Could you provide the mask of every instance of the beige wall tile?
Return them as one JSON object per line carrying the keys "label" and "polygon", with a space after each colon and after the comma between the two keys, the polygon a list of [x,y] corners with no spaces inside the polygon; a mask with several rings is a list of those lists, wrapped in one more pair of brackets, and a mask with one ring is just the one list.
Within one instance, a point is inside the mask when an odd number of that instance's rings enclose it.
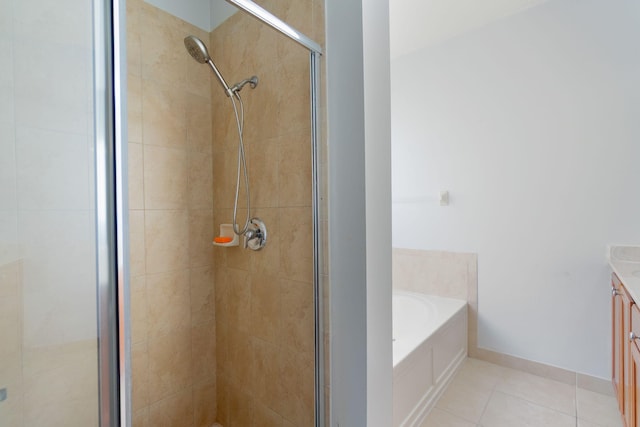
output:
{"label": "beige wall tile", "polygon": [[226,277],[228,281],[226,292],[228,296],[227,302],[228,306],[228,322],[229,326],[244,332],[248,332],[249,330],[251,315],[251,302],[250,277],[247,271],[228,268]]}
{"label": "beige wall tile", "polygon": [[456,253],[440,251],[429,251],[393,248],[393,288],[401,289],[446,297],[457,298],[466,300],[468,296],[469,278],[469,265],[475,262],[476,255],[472,254]]}
{"label": "beige wall tile", "polygon": [[[248,271],[250,267],[250,261],[253,251],[245,250],[243,247],[243,238],[240,236],[239,246],[226,248],[223,252],[224,263],[228,268],[246,271]],[[242,228],[246,218],[246,209],[238,209],[237,219],[238,227]],[[232,216],[230,213],[225,219],[227,224],[232,222]],[[216,231],[218,231],[220,227],[216,227]]]}
{"label": "beige wall tile", "polygon": [[[172,333],[156,338],[151,338],[148,345],[149,359],[149,395],[150,403],[154,403],[186,389],[191,393],[190,386],[192,380],[191,365],[191,327],[185,330]],[[158,420],[153,415],[153,409],[151,410],[151,424],[155,426],[154,420]],[[189,411],[190,416],[193,411]]]}
{"label": "beige wall tile", "polygon": [[[203,84],[201,79],[198,83],[193,83],[198,91],[198,95],[189,95],[186,99],[186,111],[187,139],[190,152],[205,153],[211,153],[212,149],[212,135],[213,137],[211,95],[209,84],[209,77],[212,70],[207,66],[193,61],[193,65],[190,64],[189,69],[199,73],[206,73],[206,84]],[[219,96],[224,96],[221,92]]]}
{"label": "beige wall tile", "polygon": [[217,325],[225,324],[229,322],[229,291],[230,285],[227,278],[229,270],[216,267],[214,272],[215,278],[215,316]]}
{"label": "beige wall tile", "polygon": [[188,212],[185,210],[178,210],[174,211],[164,210],[154,211],[146,210],[145,215],[146,272],[150,274],[177,270],[187,268],[189,264],[188,253],[188,237],[189,233],[188,218]]}
{"label": "beige wall tile", "polygon": [[194,383],[206,380],[210,382],[214,382],[216,369],[216,343],[215,322],[203,323],[193,326],[191,331],[192,353],[192,374]]}
{"label": "beige wall tile", "polygon": [[127,31],[127,35],[135,34],[139,34],[140,30],[140,17],[141,11],[140,11],[143,0],[130,0],[126,2],[126,11]]}
{"label": "beige wall tile", "polygon": [[310,111],[310,93],[308,76],[310,75],[308,54],[290,55],[287,61],[287,66],[278,68],[277,78],[280,79],[276,86],[280,88],[286,87],[287,91],[279,91],[278,95],[281,99],[279,105],[280,109],[278,113],[286,123],[286,132],[301,130],[309,127],[311,114]]}
{"label": "beige wall tile", "polygon": [[213,214],[211,210],[189,210],[189,265],[192,267],[199,267],[211,265],[213,254],[213,245],[212,243],[215,232],[213,226]]}
{"label": "beige wall tile", "polygon": [[281,427],[283,422],[282,417],[277,413],[267,407],[263,405],[258,402],[255,402],[254,407],[254,411],[252,423],[251,425],[255,427]]}
{"label": "beige wall tile", "polygon": [[154,427],[190,427],[194,425],[194,410],[191,386],[167,397],[162,400],[152,404],[149,408],[149,424]]}
{"label": "beige wall tile", "polygon": [[191,319],[192,325],[213,322],[215,321],[215,303],[214,280],[214,274],[213,267],[191,268],[190,275],[190,289],[191,311]]}
{"label": "beige wall tile", "polygon": [[[141,53],[141,37],[138,33],[128,30],[127,39],[127,73],[133,76],[141,76],[142,72]],[[130,28],[131,24],[127,16],[127,28]],[[132,2],[127,2],[128,6]]]}
{"label": "beige wall tile", "polygon": [[279,146],[278,139],[273,138],[256,141],[248,141],[247,145],[247,164],[250,182],[251,194],[251,205],[256,208],[263,207],[276,207],[278,204],[279,161],[278,152]]}
{"label": "beige wall tile", "polygon": [[281,234],[280,248],[281,260],[281,275],[286,278],[292,280],[308,282],[312,282],[313,262],[312,229],[311,212],[311,208],[281,208],[278,226]]}
{"label": "beige wall tile", "polygon": [[78,426],[97,425],[98,401],[97,349],[95,339],[58,346],[26,351],[23,358],[24,398],[24,415],[25,425]]}
{"label": "beige wall tile", "polygon": [[143,145],[136,143],[128,143],[128,178],[129,204],[129,208],[133,210],[138,209],[144,209],[144,166]]}
{"label": "beige wall tile", "polygon": [[209,382],[202,382],[194,385],[193,389],[194,411],[194,423],[195,427],[212,427],[214,422],[216,421],[216,384],[214,380]]}
{"label": "beige wall tile", "polygon": [[225,426],[229,426],[229,412],[228,405],[229,387],[225,377],[219,375],[216,379],[216,409],[217,413],[216,417],[218,422]]}
{"label": "beige wall tile", "polygon": [[142,85],[143,97],[142,101],[143,137],[145,145],[152,145],[186,149],[186,118],[185,95],[179,86],[165,86],[159,83],[144,79]]}
{"label": "beige wall tile", "polygon": [[309,128],[304,130],[291,133],[280,138],[278,154],[278,168],[280,176],[278,194],[279,202],[279,206],[283,207],[298,206],[311,206],[312,197],[311,172],[311,132]]}
{"label": "beige wall tile", "polygon": [[314,321],[313,286],[309,283],[286,280],[280,281],[280,288],[282,317],[281,342],[288,350],[307,355],[312,355],[314,348]]}
{"label": "beige wall tile", "polygon": [[[127,76],[127,109],[128,131],[127,135],[129,143],[130,142],[142,143],[143,139],[142,130],[142,78],[134,72],[129,72]],[[136,46],[130,46],[135,49]]]}
{"label": "beige wall tile", "polygon": [[145,233],[145,213],[141,210],[129,210],[129,221],[130,263],[130,273],[131,277],[135,277],[143,275],[146,273],[146,256]]}
{"label": "beige wall tile", "polygon": [[[188,60],[186,67],[186,89],[191,95],[200,96],[209,100],[211,96],[211,69],[206,65],[201,64],[192,60]],[[207,43],[209,39],[209,35],[203,32],[199,35],[197,35],[203,42]],[[193,27],[191,29],[184,31],[184,34],[194,34]],[[209,128],[211,128],[209,121]],[[224,96],[221,92],[220,95]]]}
{"label": "beige wall tile", "polygon": [[161,147],[144,146],[144,188],[145,208],[150,209],[184,209],[188,200],[187,195],[189,172],[187,155],[186,150]]}
{"label": "beige wall tile", "polygon": [[130,278],[131,287],[130,297],[131,333],[131,339],[132,343],[137,343],[146,341],[148,337],[148,326],[147,303],[146,280],[146,276],[139,276]]}
{"label": "beige wall tile", "polygon": [[248,426],[252,425],[252,419],[254,402],[252,396],[246,391],[231,384],[229,384],[227,388],[228,396],[228,426]]}
{"label": "beige wall tile", "polygon": [[0,383],[3,383],[2,387],[8,388],[9,398],[7,401],[20,398],[20,405],[22,405],[23,383],[22,360],[22,351],[12,353],[6,352],[2,355],[2,366],[0,366]]}
{"label": "beige wall tile", "polygon": [[230,384],[240,388],[249,392],[253,379],[256,374],[254,367],[254,360],[251,352],[252,348],[250,335],[237,329],[229,325],[227,340],[227,355],[229,363],[227,363],[227,374]]}
{"label": "beige wall tile", "polygon": [[149,363],[147,343],[148,342],[144,341],[131,346],[131,366],[132,374],[131,378],[132,382],[132,409],[134,412],[146,408],[149,404],[149,379],[148,372]]}
{"label": "beige wall tile", "polygon": [[22,299],[18,296],[11,296],[9,297],[0,297],[0,359],[3,359],[11,354],[21,353],[22,349]]}
{"label": "beige wall tile", "polygon": [[[212,88],[213,90],[211,102],[212,122],[213,127],[212,132],[212,151],[215,153],[230,152],[234,154],[237,153],[239,139],[237,131],[237,125],[231,101],[224,95],[219,85],[215,84]],[[215,165],[222,159],[218,158]],[[246,140],[251,142],[251,139]]]}
{"label": "beige wall tile", "polygon": [[281,371],[280,380],[283,384],[283,390],[282,413],[283,417],[298,426],[312,426],[314,413],[314,365],[313,358],[308,358],[301,354],[286,351],[282,352],[283,362],[281,366]]}
{"label": "beige wall tile", "polygon": [[150,427],[149,422],[149,410],[148,408],[144,408],[144,409],[136,411],[132,414],[132,426],[135,427]]}
{"label": "beige wall tile", "polygon": [[191,327],[191,310],[190,299],[189,270],[180,270],[172,272],[151,275],[147,275],[147,300],[148,332],[150,339],[159,339],[163,336],[180,332]]}
{"label": "beige wall tile", "polygon": [[[259,73],[260,83],[258,87],[246,96],[245,107],[246,111],[245,128],[245,138],[250,143],[270,138],[278,137],[289,122],[289,117],[284,114],[283,110],[285,102],[290,102],[296,96],[288,88],[283,91],[280,90],[280,74],[285,67],[261,69]],[[262,32],[261,36],[273,31],[267,29],[269,32]],[[279,93],[283,92],[288,96],[285,101],[285,96]],[[307,124],[309,119],[307,115]]]}
{"label": "beige wall tile", "polygon": [[219,321],[217,315],[216,322],[216,373],[219,378],[226,375],[227,371],[227,365],[230,363],[228,359],[228,328],[227,324]]}
{"label": "beige wall tile", "polygon": [[[213,199],[215,202],[216,209],[226,208],[229,209],[233,208],[236,184],[237,158],[237,152],[232,150],[230,151],[214,151],[213,156]],[[242,191],[240,193],[239,201],[242,203],[238,206],[246,207],[244,187],[241,187]],[[231,215],[223,222],[231,223]]]}
{"label": "beige wall tile", "polygon": [[284,359],[279,345],[256,338],[252,339],[252,355],[256,372],[260,374],[255,375],[251,390],[258,402],[276,412],[282,414],[284,393],[283,384],[281,377],[284,367],[282,366]]}
{"label": "beige wall tile", "polygon": [[190,152],[189,157],[189,187],[188,192],[190,209],[206,209],[211,210],[213,207],[213,194],[212,189],[213,185],[212,164],[212,155],[208,153],[196,152]]}
{"label": "beige wall tile", "polygon": [[186,80],[186,68],[188,61],[193,61],[186,52],[183,43],[184,33],[179,19],[143,2],[141,12],[140,21],[142,72],[143,78],[177,86],[184,89]]}
{"label": "beige wall tile", "polygon": [[279,334],[286,333],[282,329],[283,324],[282,319],[283,308],[281,304],[282,298],[279,285],[279,281],[277,277],[258,274],[252,274],[250,279],[251,305],[250,303],[251,317],[249,328],[253,336],[274,343],[278,342]]}
{"label": "beige wall tile", "polygon": [[25,405],[24,416],[24,425],[29,426],[66,427],[75,427],[98,426],[98,409],[97,392],[93,392],[80,399],[61,402],[29,405]]}

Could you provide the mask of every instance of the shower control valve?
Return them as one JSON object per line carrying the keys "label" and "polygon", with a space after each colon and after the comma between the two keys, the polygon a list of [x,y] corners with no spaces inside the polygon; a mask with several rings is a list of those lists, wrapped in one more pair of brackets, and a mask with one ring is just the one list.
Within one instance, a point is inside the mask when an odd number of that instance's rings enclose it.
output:
{"label": "shower control valve", "polygon": [[244,249],[248,248],[255,251],[260,250],[266,245],[267,239],[267,233],[266,226],[262,220],[256,217],[255,217],[250,220],[250,223],[248,229],[244,235]]}

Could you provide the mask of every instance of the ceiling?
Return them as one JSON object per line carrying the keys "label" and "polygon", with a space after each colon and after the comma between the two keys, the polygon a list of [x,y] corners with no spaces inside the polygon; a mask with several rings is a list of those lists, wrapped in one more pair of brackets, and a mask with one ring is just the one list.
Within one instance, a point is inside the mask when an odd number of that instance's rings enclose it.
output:
{"label": "ceiling", "polygon": [[549,0],[390,0],[390,34],[391,58],[395,58],[429,46],[474,29],[507,16]]}

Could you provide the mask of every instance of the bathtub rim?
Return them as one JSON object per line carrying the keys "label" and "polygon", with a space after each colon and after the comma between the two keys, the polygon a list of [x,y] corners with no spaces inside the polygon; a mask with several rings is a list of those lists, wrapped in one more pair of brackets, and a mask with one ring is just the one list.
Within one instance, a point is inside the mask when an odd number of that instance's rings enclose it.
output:
{"label": "bathtub rim", "polygon": [[[438,333],[443,327],[447,325],[447,322],[455,317],[463,310],[468,311],[467,307],[468,301],[456,298],[444,297],[435,295],[400,289],[392,289],[392,295],[401,295],[415,297],[421,299],[435,300],[438,307],[437,302],[446,303],[445,310],[438,313],[436,320],[431,326],[428,331],[421,335],[420,339],[411,348],[411,350],[397,359],[393,354],[393,366],[394,376],[399,375],[400,372],[396,373],[397,370],[403,370],[400,367],[419,347],[431,337]],[[392,315],[392,336],[394,336],[393,329],[393,312]],[[393,341],[392,343],[392,351],[393,349]]]}

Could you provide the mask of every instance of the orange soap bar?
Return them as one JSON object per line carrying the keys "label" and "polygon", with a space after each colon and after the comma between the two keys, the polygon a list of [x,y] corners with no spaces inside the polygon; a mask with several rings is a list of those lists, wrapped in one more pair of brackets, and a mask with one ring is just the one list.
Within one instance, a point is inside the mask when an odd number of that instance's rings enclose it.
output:
{"label": "orange soap bar", "polygon": [[214,240],[215,243],[229,243],[234,239],[231,237],[215,237]]}

